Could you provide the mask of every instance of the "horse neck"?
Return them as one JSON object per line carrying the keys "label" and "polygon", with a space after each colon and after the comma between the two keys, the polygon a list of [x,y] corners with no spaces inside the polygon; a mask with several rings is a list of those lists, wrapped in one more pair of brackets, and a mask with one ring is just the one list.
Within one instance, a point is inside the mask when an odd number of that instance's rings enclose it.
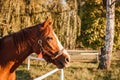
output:
{"label": "horse neck", "polygon": [[36,30],[37,30],[36,27],[31,27],[24,29],[17,33],[14,37],[14,41],[16,46],[17,46],[18,50],[19,53],[24,52],[25,49],[29,49],[27,50],[31,49],[32,46],[36,40],[37,33]]}
{"label": "horse neck", "polygon": [[24,29],[14,35],[14,42],[17,48],[17,54],[20,54],[18,55],[23,56],[22,59],[19,60],[23,60],[32,53],[33,53],[32,47],[35,42],[36,42],[37,33],[36,29],[37,31],[36,27],[31,27]]}
{"label": "horse neck", "polygon": [[[1,50],[0,51],[0,61],[1,59],[0,64],[0,69],[1,71],[1,67],[5,69],[7,69],[7,71],[13,72],[27,57],[28,56],[33,52],[32,47],[32,45],[36,42],[37,38],[37,33],[38,29],[37,26],[32,26],[34,27],[27,28],[20,31],[16,33],[14,33],[1,39],[0,40],[0,49],[3,49]],[[7,44],[11,45],[10,46],[10,49],[8,51],[4,48],[7,47],[5,39],[6,41],[7,39]],[[2,47],[3,46],[5,47]]]}
{"label": "horse neck", "polygon": [[[17,62],[15,62],[15,63],[12,67],[10,71],[12,72],[21,64],[22,64],[23,61],[32,53],[33,53],[32,46],[36,40],[35,36],[36,38],[37,34],[36,30],[37,30],[35,27],[30,27],[32,28],[28,28],[21,31],[23,32],[18,33],[19,36],[22,36],[17,39],[23,39],[21,41],[17,41],[15,42],[18,50],[18,53],[16,53],[20,55],[18,56],[17,57]],[[24,33],[24,37],[23,35]]]}

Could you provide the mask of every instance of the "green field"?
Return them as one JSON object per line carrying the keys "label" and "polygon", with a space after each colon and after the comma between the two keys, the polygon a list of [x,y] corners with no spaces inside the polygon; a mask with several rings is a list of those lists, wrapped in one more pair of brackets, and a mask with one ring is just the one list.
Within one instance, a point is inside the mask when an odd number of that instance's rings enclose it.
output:
{"label": "green field", "polygon": [[[82,62],[71,62],[69,67],[64,69],[64,74],[65,78],[64,76],[65,79],[63,80],[120,80],[120,58],[118,57],[119,58],[115,58],[112,60],[111,69],[107,71],[108,70],[97,70],[98,63],[89,63],[87,62],[88,63]],[[56,68],[57,67],[51,64],[46,65],[46,62],[33,60],[31,62],[30,70],[27,70],[27,64],[26,64],[27,62],[26,61],[20,66],[19,67],[16,71],[17,76],[17,80],[33,80],[35,78],[39,77],[41,75],[45,74],[47,72],[52,70]],[[60,71],[57,72],[50,76],[44,79],[45,80],[60,80]]]}

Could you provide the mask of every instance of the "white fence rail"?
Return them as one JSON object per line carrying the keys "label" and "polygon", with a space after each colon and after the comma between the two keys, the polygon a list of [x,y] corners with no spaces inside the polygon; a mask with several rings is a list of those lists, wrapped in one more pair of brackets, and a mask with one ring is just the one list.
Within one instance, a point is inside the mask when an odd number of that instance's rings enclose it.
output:
{"label": "white fence rail", "polygon": [[34,79],[35,80],[41,80],[47,77],[60,70],[61,71],[60,80],[64,80],[64,73],[63,69],[59,69],[57,68],[53,70],[39,77]]}
{"label": "white fence rail", "polygon": [[98,62],[99,61],[99,57],[100,51],[98,50],[67,50],[68,52],[71,56],[71,61],[77,61],[90,62]]}
{"label": "white fence rail", "polygon": [[38,58],[30,56],[28,56],[28,67],[27,68],[29,71],[30,67],[30,60],[32,59],[37,60],[46,61],[42,58]]}
{"label": "white fence rail", "polygon": [[[64,73],[63,69],[59,69],[57,68],[53,70],[39,77],[34,79],[35,80],[41,80],[47,77],[60,70],[61,72],[60,76],[60,80],[64,80]],[[28,67],[27,68],[29,71],[30,67],[30,60],[32,59],[46,61],[42,58],[38,58],[30,56],[28,58]]]}

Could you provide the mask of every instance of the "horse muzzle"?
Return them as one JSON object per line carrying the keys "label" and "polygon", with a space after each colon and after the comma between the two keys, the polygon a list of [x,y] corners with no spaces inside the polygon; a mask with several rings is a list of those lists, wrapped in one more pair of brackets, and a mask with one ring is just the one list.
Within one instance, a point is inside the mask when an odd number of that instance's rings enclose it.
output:
{"label": "horse muzzle", "polygon": [[70,55],[66,52],[68,51],[64,50],[62,55],[57,59],[56,59],[55,63],[56,61],[56,66],[60,69],[65,68],[63,67],[68,67],[70,62]]}

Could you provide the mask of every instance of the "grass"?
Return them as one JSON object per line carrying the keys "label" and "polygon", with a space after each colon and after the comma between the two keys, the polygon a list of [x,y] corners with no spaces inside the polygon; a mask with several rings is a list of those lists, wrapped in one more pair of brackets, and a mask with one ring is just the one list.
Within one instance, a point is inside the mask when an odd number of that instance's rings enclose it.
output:
{"label": "grass", "polygon": [[[107,71],[108,70],[97,70],[98,63],[91,63],[75,62],[71,62],[71,65],[67,68],[64,69],[64,75],[65,80],[120,80],[120,60],[119,58],[115,58],[115,60],[114,58],[111,65],[111,69]],[[27,70],[27,65],[25,61],[20,67],[19,65],[19,67],[16,71],[17,76],[17,80],[33,80],[33,79],[38,77],[56,68],[57,67],[51,64],[47,65],[46,66],[46,62],[40,61],[32,60],[30,68],[30,70]],[[44,79],[45,80],[60,80],[60,71],[57,72],[53,74],[55,75],[52,75]]]}

